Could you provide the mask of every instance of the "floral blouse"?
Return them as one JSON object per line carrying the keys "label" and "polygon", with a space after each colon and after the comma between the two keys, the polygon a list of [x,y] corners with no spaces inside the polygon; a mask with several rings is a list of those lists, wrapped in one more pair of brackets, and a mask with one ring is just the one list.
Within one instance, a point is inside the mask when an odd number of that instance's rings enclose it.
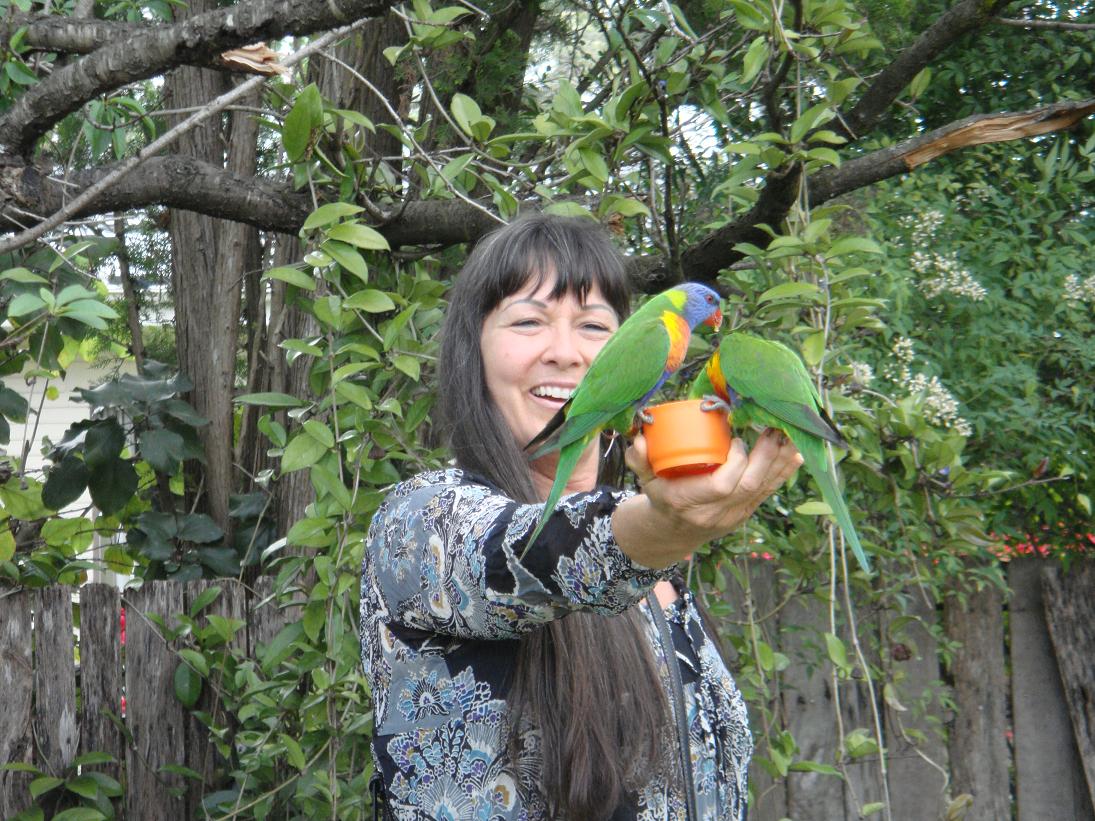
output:
{"label": "floral blouse", "polygon": [[[658,632],[645,598],[656,581],[672,574],[635,564],[614,542],[610,514],[631,492],[603,489],[564,496],[532,551],[522,560],[518,559],[543,507],[516,503],[485,482],[456,468],[421,474],[396,486],[375,514],[369,533],[362,574],[360,634],[364,669],[371,686],[375,710],[374,757],[392,812],[398,820],[539,821],[549,817],[538,783],[537,738],[534,729],[522,736],[524,754],[516,764],[507,755],[506,687],[522,633],[579,609],[611,615],[638,606],[646,617],[647,630],[671,705],[670,679]],[[747,766],[753,749],[743,699],[702,624],[690,592],[680,589],[681,597],[666,610],[683,684],[699,819],[745,819]],[[612,818],[649,821],[686,818],[681,778],[647,784],[635,797],[635,807],[621,808]]]}

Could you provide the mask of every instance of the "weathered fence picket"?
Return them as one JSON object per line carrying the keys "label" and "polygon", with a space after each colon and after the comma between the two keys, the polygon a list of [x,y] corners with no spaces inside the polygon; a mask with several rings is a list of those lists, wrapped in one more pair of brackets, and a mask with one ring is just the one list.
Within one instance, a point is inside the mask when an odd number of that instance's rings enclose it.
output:
{"label": "weathered fence picket", "polygon": [[[883,720],[891,817],[897,821],[933,821],[945,815],[948,801],[967,791],[973,797],[964,820],[1010,818],[1014,803],[1017,820],[1055,818],[1095,821],[1095,596],[1095,562],[1079,562],[1066,572],[1041,561],[1022,559],[1009,567],[1010,600],[989,589],[951,598],[940,608],[912,589],[900,625],[897,613],[860,612],[857,632],[871,665],[881,665],[900,686],[887,699],[877,687],[874,701]],[[202,794],[217,788],[216,774],[224,770],[203,726],[176,700],[172,679],[179,660],[150,615],[168,620],[188,610],[210,583],[157,583],[124,593],[100,584],[79,589],[80,621],[76,643],[72,623],[73,588],[0,593],[0,763],[26,762],[60,776],[78,753],[108,751],[119,763],[94,766],[125,784],[127,794],[115,804],[118,819],[200,819]],[[834,681],[825,662],[824,634],[831,630],[826,599],[782,588],[775,565],[757,562],[749,581],[750,601],[763,641],[790,658],[791,666],[773,681],[771,709],[800,745],[799,756],[835,765],[839,734],[834,698],[839,693],[843,729],[873,726],[873,709],[865,684],[853,676]],[[761,798],[749,814],[756,821],[856,818],[864,804],[883,800],[883,789],[877,754],[843,763],[848,781],[813,772],[796,772],[775,781],[755,766],[751,785]],[[233,640],[233,648],[251,655],[297,615],[297,609],[279,610],[269,601],[270,581],[262,580],[253,588],[218,580],[222,593],[205,611],[245,623]],[[31,805],[28,773],[0,770],[0,820]],[[948,670],[949,684],[941,695],[943,668],[934,636],[943,632],[963,643]],[[181,764],[203,775],[203,781],[187,780],[161,768]],[[735,587],[727,594],[745,620],[745,591]],[[941,696],[958,705],[957,715],[941,714]],[[125,645],[119,638],[121,608],[127,612]],[[948,724],[949,748],[938,731],[940,722]],[[920,701],[931,701],[930,716],[916,709]],[[1009,695],[1013,746],[1007,745]],[[198,709],[219,709],[205,695]],[[838,623],[837,633],[847,638],[847,627]]]}

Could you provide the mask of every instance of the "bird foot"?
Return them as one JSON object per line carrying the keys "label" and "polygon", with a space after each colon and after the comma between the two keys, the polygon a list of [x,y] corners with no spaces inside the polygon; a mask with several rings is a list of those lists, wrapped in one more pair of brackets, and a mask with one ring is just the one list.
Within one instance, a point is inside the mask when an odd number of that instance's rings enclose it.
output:
{"label": "bird foot", "polygon": [[705,412],[720,411],[728,414],[732,413],[732,409],[730,405],[720,398],[712,395],[706,395],[702,398],[700,409]]}
{"label": "bird foot", "polygon": [[648,408],[641,408],[638,413],[639,418],[644,425],[650,425],[654,423],[654,417]]}

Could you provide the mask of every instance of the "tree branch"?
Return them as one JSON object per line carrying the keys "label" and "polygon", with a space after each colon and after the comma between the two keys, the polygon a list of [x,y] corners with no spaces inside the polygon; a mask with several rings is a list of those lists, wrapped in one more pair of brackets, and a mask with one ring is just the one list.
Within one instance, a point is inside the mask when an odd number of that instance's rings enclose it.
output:
{"label": "tree branch", "polygon": [[1095,30],[1095,23],[1082,23],[1059,20],[1039,19],[1019,19],[996,17],[991,20],[997,24],[1030,29],[1040,28],[1073,31],[1090,31]]}
{"label": "tree branch", "polygon": [[28,156],[36,140],[57,122],[97,96],[131,82],[153,77],[179,65],[210,61],[224,51],[261,40],[268,40],[291,34],[302,36],[384,13],[394,0],[252,0],[195,16],[173,25],[161,26],[109,44],[56,70],[52,74],[27,90],[0,119],[0,154]]}
{"label": "tree branch", "polygon": [[1084,101],[1059,103],[1023,112],[974,115],[889,147],[844,162],[839,168],[829,167],[812,175],[808,180],[809,203],[814,206],[840,195],[913,170],[927,162],[962,148],[982,144],[1004,142],[1067,129],[1095,111],[1095,97]]}
{"label": "tree branch", "polygon": [[1007,0],[962,0],[941,16],[877,75],[855,105],[843,118],[843,134],[853,140],[859,137],[884,114],[914,77],[943,51],[962,36],[981,27],[988,22]]}
{"label": "tree branch", "polygon": [[0,18],[0,40],[7,41],[20,29],[25,29],[23,43],[31,49],[69,54],[87,54],[113,41],[165,28],[159,24],[142,22],[132,23],[94,19],[79,19],[73,16],[51,15],[35,15],[16,13]]}

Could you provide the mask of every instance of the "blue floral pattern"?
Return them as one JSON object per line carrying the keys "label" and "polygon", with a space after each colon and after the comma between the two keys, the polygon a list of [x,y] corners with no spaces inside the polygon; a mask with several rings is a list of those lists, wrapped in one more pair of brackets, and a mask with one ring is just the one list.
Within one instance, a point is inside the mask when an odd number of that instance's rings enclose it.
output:
{"label": "blue floral pattern", "polygon": [[[655,571],[635,563],[614,543],[610,515],[629,492],[604,489],[564,496],[533,550],[519,559],[543,507],[517,504],[474,476],[452,469],[421,474],[396,486],[375,514],[369,534],[361,581],[361,640],[363,665],[372,690],[375,714],[374,753],[394,815],[399,819],[469,821],[540,821],[549,817],[537,780],[540,742],[533,728],[523,732],[523,758],[509,759],[506,690],[520,635],[577,609],[612,615],[640,606],[668,694],[668,662],[681,664],[700,819],[744,819],[747,769],[752,750],[744,702],[702,623],[688,590],[666,612],[673,630],[676,658],[666,661],[644,596],[671,571]],[[684,819],[685,810],[678,780],[650,782],[638,794],[635,821]]]}

